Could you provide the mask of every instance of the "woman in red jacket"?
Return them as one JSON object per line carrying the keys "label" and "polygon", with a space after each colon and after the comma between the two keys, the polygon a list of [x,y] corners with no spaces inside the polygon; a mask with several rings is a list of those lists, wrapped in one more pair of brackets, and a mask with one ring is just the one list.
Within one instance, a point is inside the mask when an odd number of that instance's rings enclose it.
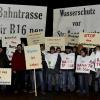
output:
{"label": "woman in red jacket", "polygon": [[17,45],[17,49],[13,55],[12,59],[12,63],[13,77],[13,81],[12,85],[13,83],[14,92],[16,93],[19,91],[17,90],[21,90],[24,89],[25,85],[25,67],[26,69],[25,63],[25,59],[24,52],[22,48],[22,46],[23,45],[19,44]]}

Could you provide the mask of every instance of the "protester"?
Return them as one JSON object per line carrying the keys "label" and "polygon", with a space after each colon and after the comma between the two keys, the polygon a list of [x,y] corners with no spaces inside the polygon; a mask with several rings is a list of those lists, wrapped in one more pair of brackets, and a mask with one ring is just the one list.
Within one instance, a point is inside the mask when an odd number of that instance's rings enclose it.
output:
{"label": "protester", "polygon": [[[75,78],[75,90],[77,91],[79,87],[79,80],[78,82],[79,78],[78,80],[78,75],[77,72],[76,74],[74,70]],[[78,48],[79,47],[75,46],[73,48],[73,53],[75,53],[75,63],[74,64],[76,70],[76,64],[78,53]]]}
{"label": "protester", "polygon": [[89,82],[89,87],[90,91],[94,91],[95,89],[94,90],[95,84],[95,48],[89,48],[89,50],[88,54],[90,58],[90,62],[91,64],[90,69]]}
{"label": "protester", "polygon": [[[96,68],[95,80],[95,92],[99,92],[100,90],[100,69],[98,68]],[[96,46],[95,51],[96,54],[100,53],[100,46]],[[96,67],[96,63],[95,66]]]}
{"label": "protester", "polygon": [[45,50],[45,45],[43,44],[40,45],[41,51],[42,60],[43,72],[43,78],[45,89],[46,91],[47,83],[47,64],[45,60],[45,56],[47,53]]}
{"label": "protester", "polygon": [[[94,87],[95,92],[99,92],[100,90],[100,69],[98,68],[96,68],[96,72],[95,73],[96,61],[96,55],[100,53],[100,46],[96,46],[95,50],[94,52],[92,48],[88,53],[88,49],[83,47],[82,45],[79,45],[79,47],[74,47],[66,46],[65,51],[66,52],[62,52],[60,47],[56,47],[56,50],[54,46],[51,46],[50,48],[50,52],[46,52],[44,46],[45,45],[40,45],[41,53],[42,64],[43,68],[42,69],[38,69],[36,70],[37,90],[39,86],[39,88],[42,95],[43,95],[46,93],[46,89],[51,92],[53,90],[53,86],[57,94],[58,93],[62,90],[64,92],[72,92],[75,90],[75,86],[77,90],[80,94],[89,94],[89,85],[93,87]],[[21,91],[32,93],[36,92],[35,91],[34,78],[34,70],[26,71],[26,65],[25,60],[24,49],[22,45],[20,44],[18,44],[16,49],[13,55],[11,63],[12,69],[12,86],[15,94]],[[90,65],[94,64],[94,70],[92,67],[88,69],[91,72],[80,72],[78,73],[75,69],[77,68],[77,64],[79,63],[79,60],[83,62],[79,64],[85,64],[84,63],[86,60],[87,58],[87,65],[89,62]],[[3,48],[1,46],[0,49],[0,64],[1,68],[9,68],[9,61],[7,56],[4,52]],[[74,57],[76,59],[73,59],[73,64],[72,69],[62,69],[62,61],[64,61],[64,56],[67,60],[70,55],[71,59]],[[0,90],[5,90],[7,89],[5,85],[1,85],[3,86],[0,86]],[[68,62],[64,62],[67,64],[66,67],[68,64]],[[68,67],[70,67],[69,65]]]}
{"label": "protester", "polygon": [[[0,47],[0,68],[9,68],[10,66],[9,65],[9,61],[7,56],[4,51],[2,47]],[[7,86],[5,85],[1,85],[0,88],[1,91],[6,91],[7,90]]]}
{"label": "protester", "polygon": [[61,73],[60,69],[61,59],[60,52],[61,54],[61,48],[59,47],[56,48],[56,53],[58,53],[57,61],[55,67],[54,71],[55,69],[55,75],[56,79],[54,80],[56,80],[55,85],[55,89],[58,94],[60,92],[61,84]]}
{"label": "protester", "polygon": [[[23,89],[23,92],[26,92],[24,93],[29,92],[31,91],[31,82],[30,75],[31,71],[29,70],[25,70],[24,75],[25,73],[25,78],[24,76],[25,82],[25,89]],[[28,45],[26,44],[28,43],[21,42],[22,48],[22,50],[24,50],[24,46]]]}
{"label": "protester", "polygon": [[[71,92],[75,90],[75,77],[74,77],[74,68],[73,69],[62,69],[62,90],[63,90],[63,92],[66,92],[67,91],[67,92],[70,91]],[[72,54],[72,56],[74,56],[73,68],[74,67],[74,62],[75,62],[75,54],[74,53],[72,53],[72,48],[70,46],[68,46],[65,48],[65,54],[60,58],[63,59],[64,56],[66,56],[66,59],[69,59],[67,58],[67,55],[69,55]],[[66,62],[66,64],[69,62]],[[70,67],[69,65],[68,67]],[[72,67],[72,65],[71,66]],[[73,54],[74,54],[74,55]]]}
{"label": "protester", "polygon": [[51,46],[50,49],[50,53],[46,54],[45,58],[48,68],[47,72],[48,76],[47,74],[48,83],[47,81],[48,87],[48,91],[51,92],[54,84],[55,84],[57,77],[56,79],[55,70],[55,66],[57,61],[58,53],[55,53],[55,47]]}
{"label": "protester", "polygon": [[25,67],[26,69],[25,62],[25,57],[23,49],[21,44],[18,44],[17,47],[17,49],[13,55],[12,59],[11,63],[12,61],[12,71],[13,75],[12,80],[12,85],[14,89],[14,93],[18,93],[20,90],[24,90],[25,88]]}
{"label": "protester", "polygon": [[[79,81],[79,91],[76,92],[80,92],[80,94],[88,94],[89,92],[89,73],[84,73],[82,72],[78,74],[79,79],[78,77]],[[81,64],[78,62],[80,59],[80,63],[81,61],[83,65],[85,62],[86,61],[88,61],[87,53],[88,53],[86,48],[82,48],[84,49],[81,49],[80,54],[81,55],[77,57],[80,57],[79,59],[77,58],[77,62],[76,66],[77,68],[78,64]]]}

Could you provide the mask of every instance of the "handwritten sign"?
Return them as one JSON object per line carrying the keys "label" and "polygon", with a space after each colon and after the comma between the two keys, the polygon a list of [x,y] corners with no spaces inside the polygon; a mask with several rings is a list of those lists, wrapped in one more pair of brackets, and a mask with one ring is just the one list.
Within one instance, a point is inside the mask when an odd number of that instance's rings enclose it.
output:
{"label": "handwritten sign", "polygon": [[76,73],[90,73],[90,68],[89,65],[90,67],[89,58],[88,56],[84,57],[79,56],[77,57],[76,68]]}
{"label": "handwritten sign", "polygon": [[43,33],[36,32],[34,33],[28,33],[27,35],[27,39],[28,45],[31,45],[36,44],[34,45],[38,44],[36,45],[40,44],[44,44],[45,42],[45,38]]}
{"label": "handwritten sign", "polygon": [[95,68],[100,68],[100,51],[97,51],[95,57],[96,57],[95,64]]}
{"label": "handwritten sign", "polygon": [[6,35],[2,35],[2,42],[3,40],[2,45],[3,47],[7,47],[7,52],[6,53],[8,57],[9,60],[12,60],[12,57],[13,53],[11,52],[15,52],[17,45],[21,43],[20,36],[15,34],[10,34]]}
{"label": "handwritten sign", "polygon": [[0,85],[11,85],[11,68],[0,68]]}
{"label": "handwritten sign", "polygon": [[71,46],[76,46],[78,44],[78,40],[79,36],[76,35],[78,34],[69,34],[68,32],[68,45]]}
{"label": "handwritten sign", "polygon": [[61,53],[61,69],[74,69],[75,56],[75,54],[73,53],[69,54]]}
{"label": "handwritten sign", "polygon": [[100,34],[98,33],[80,33],[79,36],[79,44],[81,44],[85,47],[91,47],[89,48],[95,47],[95,46],[100,44]]}
{"label": "handwritten sign", "polygon": [[2,42],[3,40],[2,45],[3,47],[7,47],[16,49],[17,44],[20,44],[21,43],[20,36],[15,34],[9,34],[7,35],[2,35]]}
{"label": "handwritten sign", "polygon": [[66,37],[46,37],[45,40],[45,47],[46,51],[49,51],[51,46],[52,46],[59,47],[57,46],[61,47],[62,52],[63,51],[65,50],[66,41]]}
{"label": "handwritten sign", "polygon": [[38,69],[42,68],[42,64],[41,55],[40,46],[38,45],[35,45],[31,46],[25,46],[24,49],[25,53],[26,65],[26,69],[29,70],[34,69]]}

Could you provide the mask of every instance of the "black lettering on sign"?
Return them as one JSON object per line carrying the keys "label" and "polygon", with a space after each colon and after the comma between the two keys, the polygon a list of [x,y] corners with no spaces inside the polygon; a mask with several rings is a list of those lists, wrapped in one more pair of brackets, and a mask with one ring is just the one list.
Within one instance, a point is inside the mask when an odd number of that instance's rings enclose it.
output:
{"label": "black lettering on sign", "polygon": [[73,26],[80,26],[81,22],[82,21],[78,22],[72,22]]}
{"label": "black lettering on sign", "polygon": [[19,19],[17,18],[22,19],[37,19],[42,20],[43,18],[43,13],[35,11],[37,12],[33,11],[35,12],[28,11],[30,12],[26,11],[27,12],[20,10],[22,9],[14,10],[12,6],[12,8],[10,7],[6,8],[6,10],[2,7],[0,7],[0,18],[12,18],[16,19],[14,18]]}
{"label": "black lettering on sign", "polygon": [[12,34],[16,33],[20,33],[24,35],[27,33],[26,30],[26,25],[22,25],[18,24],[19,25],[11,24],[10,25],[10,33],[14,33]]}
{"label": "black lettering on sign", "polygon": [[57,32],[58,36],[65,36],[65,33],[64,33],[60,31]]}
{"label": "black lettering on sign", "polygon": [[32,29],[31,27],[30,32],[30,33],[39,32],[43,32],[43,29]]}
{"label": "black lettering on sign", "polygon": [[0,32],[1,34],[5,34],[7,29],[7,27],[6,27],[1,24],[0,27]]}

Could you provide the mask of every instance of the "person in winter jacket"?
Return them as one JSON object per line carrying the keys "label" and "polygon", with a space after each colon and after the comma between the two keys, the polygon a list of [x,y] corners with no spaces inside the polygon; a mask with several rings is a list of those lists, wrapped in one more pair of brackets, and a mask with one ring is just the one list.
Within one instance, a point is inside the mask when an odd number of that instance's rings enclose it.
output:
{"label": "person in winter jacket", "polygon": [[24,52],[22,48],[22,46],[23,45],[19,44],[17,45],[17,49],[13,55],[11,63],[12,63],[13,79],[14,92],[16,93],[19,91],[17,90],[24,89],[25,83],[25,78],[24,80],[25,76],[25,73],[24,75],[25,71],[25,67],[26,69],[25,62],[25,57]]}

